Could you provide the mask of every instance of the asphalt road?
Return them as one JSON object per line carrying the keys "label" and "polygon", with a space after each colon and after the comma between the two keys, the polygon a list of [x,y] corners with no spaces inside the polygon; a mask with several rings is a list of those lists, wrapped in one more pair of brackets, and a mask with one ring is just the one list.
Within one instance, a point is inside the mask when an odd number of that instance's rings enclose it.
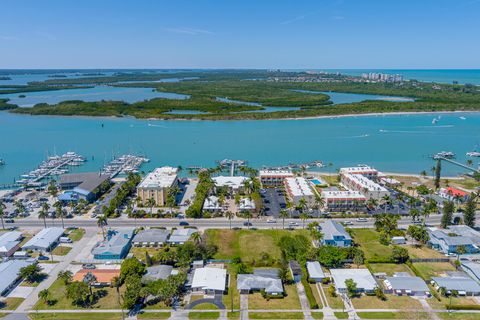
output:
{"label": "asphalt road", "polygon": [[[187,221],[190,226],[194,226],[201,229],[224,228],[230,228],[230,222],[225,218],[199,219],[165,219],[161,218],[157,219],[137,219],[136,223],[134,219],[122,218],[108,220],[108,226],[112,227],[153,226],[170,228],[179,226],[180,221]],[[274,224],[267,222],[268,217],[264,217],[257,219],[250,219],[253,228],[268,229],[282,228],[282,219],[276,219]],[[92,227],[97,227],[97,223],[95,219],[76,218],[74,219],[65,219],[65,227],[81,227],[85,228]],[[352,223],[347,227],[354,228],[372,228],[374,223],[374,218],[367,218],[367,222],[360,222],[355,218],[333,218],[333,220]],[[6,224],[6,227],[14,226],[19,227],[43,227],[43,219],[16,219],[14,224]],[[427,225],[440,225],[441,215],[437,215],[433,215],[427,218]],[[302,228],[303,222],[298,219],[285,219],[285,227],[288,227],[290,223],[296,223],[295,228]],[[242,224],[247,221],[244,219],[235,219],[231,221],[232,227],[248,228]],[[408,227],[412,222],[411,218],[406,217],[399,220],[399,227]],[[309,219],[305,221],[305,227],[309,222],[316,221],[321,221],[325,219]],[[480,212],[477,212],[477,225],[480,226]],[[61,226],[61,222],[57,219],[54,226]],[[47,221],[47,228],[52,225],[51,221]]]}

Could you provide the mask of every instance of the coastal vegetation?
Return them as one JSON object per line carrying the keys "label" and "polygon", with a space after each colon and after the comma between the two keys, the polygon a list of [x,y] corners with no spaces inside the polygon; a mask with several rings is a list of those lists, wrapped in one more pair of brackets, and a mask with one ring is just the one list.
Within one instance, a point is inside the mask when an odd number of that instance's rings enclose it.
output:
{"label": "coastal vegetation", "polygon": [[[422,82],[410,81],[399,83],[374,83],[357,81],[341,78],[341,80],[309,82],[292,80],[292,74],[298,77],[303,73],[268,72],[259,70],[243,71],[224,71],[219,70],[200,72],[187,71],[169,74],[119,74],[109,77],[97,77],[73,79],[56,78],[39,83],[31,83],[27,86],[18,86],[9,90],[15,92],[26,92],[43,88],[50,90],[69,88],[74,84],[92,85],[101,83],[124,87],[148,87],[161,92],[172,92],[189,95],[188,99],[168,99],[160,98],[132,103],[117,101],[99,101],[95,102],[65,101],[55,105],[38,104],[31,108],[15,108],[12,112],[36,115],[127,116],[139,118],[221,120],[300,118],[325,116],[354,115],[377,113],[459,111],[480,111],[480,93],[474,86],[466,85],[435,84]],[[328,95],[329,91],[334,92],[378,95],[413,98],[415,100],[406,102],[393,99],[386,101],[372,99],[360,102],[333,105]],[[190,80],[174,82],[151,82],[163,79],[184,77]],[[264,107],[289,107],[288,109],[269,112],[261,112]],[[219,101],[219,97],[227,100]],[[4,100],[0,105],[7,104]]]}

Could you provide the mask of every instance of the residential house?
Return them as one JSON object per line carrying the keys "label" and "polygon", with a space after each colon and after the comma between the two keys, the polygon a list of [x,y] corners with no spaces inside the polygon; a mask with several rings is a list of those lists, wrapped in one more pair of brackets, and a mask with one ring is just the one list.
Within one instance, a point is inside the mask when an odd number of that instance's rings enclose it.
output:
{"label": "residential house", "polygon": [[255,204],[255,202],[250,198],[248,198],[244,197],[246,198],[241,198],[239,202],[238,208],[240,212],[249,211],[254,211],[256,207]]}
{"label": "residential house", "polygon": [[462,269],[468,274],[471,278],[480,283],[480,263],[472,261],[466,260],[460,260]]}
{"label": "residential house", "polygon": [[183,244],[188,241],[193,234],[199,232],[195,229],[191,228],[184,228],[182,229],[178,229],[174,230],[167,241],[167,243],[174,245],[179,245]]}
{"label": "residential house", "polygon": [[173,266],[167,265],[157,265],[149,267],[146,268],[146,272],[143,276],[142,278],[142,282],[146,283],[152,281],[160,280],[164,280],[168,278],[169,276],[178,274],[178,270],[173,270]]}
{"label": "residential house", "polygon": [[378,285],[374,278],[368,269],[329,269],[334,282],[336,288],[339,293],[347,293],[347,287],[345,283],[346,280],[351,279],[356,283],[357,288],[357,292],[373,293],[375,289]]}
{"label": "residential house", "polygon": [[5,296],[17,285],[19,278],[19,274],[21,269],[30,265],[36,262],[32,259],[27,260],[11,260],[4,262],[0,263],[0,295]]}
{"label": "residential house", "polygon": [[12,232],[7,232],[0,235],[0,257],[9,257],[13,255],[15,251],[17,251],[21,242],[21,240],[23,237],[21,232],[15,231],[10,231]]}
{"label": "residential house", "polygon": [[402,273],[400,274],[396,274],[392,277],[387,277],[384,281],[385,287],[393,293],[399,295],[422,296],[429,296],[430,294],[427,284],[419,277],[409,275],[409,274]]}
{"label": "residential house", "polygon": [[478,242],[480,241],[479,239],[475,239],[474,230],[470,231],[468,226],[464,226],[461,228],[453,228],[441,229],[434,227],[427,228],[427,231],[430,237],[428,244],[435,249],[440,251],[446,254],[454,254],[458,253],[458,248],[462,247],[465,253],[475,253],[479,252]]}
{"label": "residential house", "polygon": [[157,247],[161,246],[165,244],[170,234],[169,230],[163,229],[150,228],[152,229],[147,229],[139,231],[133,238],[132,242],[133,246],[138,247]]}
{"label": "residential house", "polygon": [[131,246],[131,242],[134,234],[134,228],[127,228],[129,229],[108,230],[106,239],[100,242],[93,248],[92,253],[94,255],[94,259],[109,260],[117,260],[125,258],[129,251]]}
{"label": "residential house", "polygon": [[116,268],[109,268],[107,269],[81,269],[73,276],[72,280],[75,281],[86,282],[90,283],[95,287],[100,287],[111,286],[113,279],[120,276],[120,269]]}
{"label": "residential house", "polygon": [[204,267],[202,268],[198,268],[194,270],[193,278],[191,286],[192,291],[197,292],[202,292],[205,294],[221,294],[225,292],[227,284],[227,273],[226,269],[213,267]]}
{"label": "residential house", "polygon": [[213,196],[210,196],[206,197],[203,207],[203,211],[208,212],[214,213],[219,212],[222,210],[222,206],[221,206],[219,201],[219,197],[211,195]]}
{"label": "residential house", "polygon": [[458,276],[436,277],[432,277],[431,282],[435,289],[440,290],[440,288],[444,288],[446,290],[447,294],[451,294],[453,290],[457,291],[460,296],[476,296],[480,295],[480,284],[478,283],[467,275],[463,276]]}
{"label": "residential house", "polygon": [[289,268],[292,278],[294,282],[300,282],[303,275],[302,270],[300,264],[296,261],[295,260],[291,260],[290,262],[289,260]]}
{"label": "residential house", "polygon": [[448,187],[446,188],[440,188],[438,195],[444,199],[450,201],[454,201],[454,202],[458,201],[463,202],[469,199],[469,193],[466,192],[452,187]]}
{"label": "residential house", "polygon": [[28,250],[44,252],[51,251],[58,243],[60,238],[64,233],[64,228],[52,227],[50,228],[46,228],[42,230],[38,233],[31,239],[23,245],[22,250]]}
{"label": "residential house", "polygon": [[283,285],[281,280],[279,277],[279,269],[255,269],[253,274],[237,274],[237,289],[242,293],[249,293],[253,291],[265,291],[266,294],[273,296],[280,296],[284,294]]}
{"label": "residential house", "polygon": [[321,245],[329,245],[339,247],[348,247],[352,245],[352,238],[342,225],[338,222],[333,220],[327,220],[324,222],[320,223],[319,228],[323,234],[323,238],[321,240]]}
{"label": "residential house", "polygon": [[307,261],[306,266],[308,274],[308,279],[311,281],[317,282],[321,282],[325,277],[325,275],[323,271],[319,262],[317,261]]}
{"label": "residential house", "polygon": [[230,193],[237,193],[243,190],[244,188],[245,182],[248,181],[248,178],[243,176],[216,176],[218,177],[213,177],[212,180],[213,181],[216,188],[221,187],[225,187],[228,189]]}

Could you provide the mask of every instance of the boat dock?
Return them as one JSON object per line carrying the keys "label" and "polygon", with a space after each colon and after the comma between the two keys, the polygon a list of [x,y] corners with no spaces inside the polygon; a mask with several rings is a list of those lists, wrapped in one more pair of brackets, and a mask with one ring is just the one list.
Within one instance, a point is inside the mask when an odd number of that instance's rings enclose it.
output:
{"label": "boat dock", "polygon": [[110,175],[110,178],[113,178],[120,174],[138,173],[139,167],[150,160],[147,158],[130,154],[126,154],[114,159],[109,163],[105,165],[101,171],[104,174]]}

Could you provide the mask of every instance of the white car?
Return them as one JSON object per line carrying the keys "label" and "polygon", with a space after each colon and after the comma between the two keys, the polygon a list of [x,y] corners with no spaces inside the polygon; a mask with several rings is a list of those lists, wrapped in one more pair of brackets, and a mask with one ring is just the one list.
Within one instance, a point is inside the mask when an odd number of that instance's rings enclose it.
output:
{"label": "white car", "polygon": [[268,223],[276,223],[276,220],[272,219],[268,219],[267,222]]}
{"label": "white car", "polygon": [[359,222],[367,222],[368,221],[367,218],[357,218],[356,221]]}
{"label": "white car", "polygon": [[289,225],[292,226],[298,226],[298,223],[296,222],[291,221],[290,223],[289,221]]}

